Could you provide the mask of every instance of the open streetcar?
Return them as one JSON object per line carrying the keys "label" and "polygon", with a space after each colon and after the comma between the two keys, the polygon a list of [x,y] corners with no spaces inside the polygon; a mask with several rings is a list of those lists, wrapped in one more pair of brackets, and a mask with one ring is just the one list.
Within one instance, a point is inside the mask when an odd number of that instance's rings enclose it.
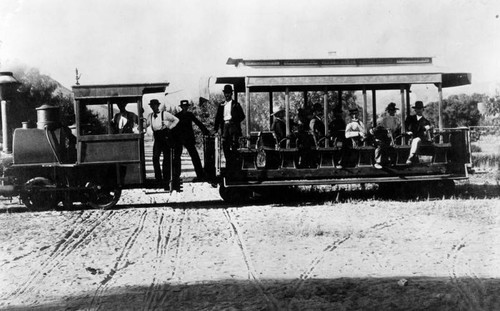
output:
{"label": "open streetcar", "polygon": [[[234,85],[235,92],[242,94],[246,116],[245,133],[239,151],[240,166],[238,170],[224,168],[221,164],[220,147],[216,151],[216,170],[222,198],[229,201],[243,199],[255,191],[269,192],[270,187],[281,187],[303,185],[324,185],[378,183],[380,187],[394,191],[411,191],[423,186],[440,191],[451,191],[454,186],[454,180],[467,179],[467,166],[471,161],[469,132],[467,128],[444,128],[441,116],[442,89],[470,84],[472,76],[468,73],[445,73],[432,65],[432,57],[412,58],[314,59],[282,59],[260,60],[229,59],[227,64],[235,67],[234,74],[217,78],[217,83]],[[362,91],[362,120],[367,129],[376,126],[377,114],[377,91],[395,90],[399,92],[402,129],[401,134],[393,143],[394,161],[390,166],[379,169],[374,168],[374,145],[365,144],[347,148],[332,139],[327,126],[333,111],[342,109],[343,92]],[[409,139],[405,134],[404,119],[410,114],[411,88],[415,85],[427,85],[436,90],[439,98],[439,123],[429,135],[429,141],[421,146],[419,163],[415,165],[406,165],[410,150]],[[292,109],[291,94],[297,101],[297,95],[304,108],[312,104],[309,98],[315,92],[321,94],[319,103],[323,106],[323,121],[325,128],[323,138],[314,142],[307,151],[307,155],[301,150],[298,135],[293,135],[291,117]],[[272,118],[275,93],[283,94],[287,137],[279,142],[275,134],[267,129],[252,131],[252,123],[263,114]],[[268,98],[268,105],[259,111],[252,109],[252,96],[256,93]],[[215,146],[221,146],[218,136]],[[368,114],[369,106],[372,111],[371,119]]]}
{"label": "open streetcar", "polygon": [[[348,148],[332,138],[327,126],[334,111],[341,112],[344,93],[358,91],[362,93],[362,120],[366,128],[375,127],[377,118],[377,92],[389,90],[399,92],[402,123],[410,113],[411,93],[412,85],[428,85],[437,90],[441,110],[442,89],[471,84],[471,74],[442,72],[432,65],[432,58],[414,58],[312,59],[282,59],[260,60],[229,59],[227,64],[234,67],[234,74],[216,77],[217,84],[231,84],[245,112],[244,131],[236,157],[236,166],[226,167],[220,135],[204,136],[203,157],[207,181],[218,186],[221,197],[226,201],[239,201],[247,199],[255,193],[267,193],[293,186],[377,183],[381,187],[395,191],[399,188],[414,189],[424,185],[444,191],[453,190],[455,180],[466,179],[471,160],[469,133],[467,128],[444,128],[441,116],[428,142],[422,145],[418,164],[406,165],[410,147],[403,125],[400,138],[394,140],[393,148],[395,156],[392,165],[379,169],[373,168],[375,147],[367,143]],[[53,208],[60,202],[69,207],[74,202],[82,202],[96,208],[110,208],[118,202],[122,189],[143,188],[164,188],[148,172],[144,123],[139,121],[137,133],[114,134],[110,125],[117,104],[126,103],[136,112],[140,120],[144,119],[143,100],[149,93],[164,93],[168,83],[158,83],[97,85],[77,85],[73,87],[75,103],[75,116],[74,141],[68,140],[70,134],[62,127],[58,126],[58,107],[39,107],[37,128],[18,128],[13,133],[12,163],[4,169],[0,194],[7,196],[19,195],[24,204],[33,209]],[[313,95],[319,98],[323,109],[323,121],[325,128],[322,139],[312,141],[305,154],[298,137],[294,135],[292,117],[297,107],[307,108]],[[270,129],[276,98],[281,98],[286,124],[286,138],[278,140]],[[99,112],[103,126],[97,127],[88,120],[85,113],[89,109]],[[263,106],[262,98],[268,99]],[[253,101],[258,96],[258,105]]]}

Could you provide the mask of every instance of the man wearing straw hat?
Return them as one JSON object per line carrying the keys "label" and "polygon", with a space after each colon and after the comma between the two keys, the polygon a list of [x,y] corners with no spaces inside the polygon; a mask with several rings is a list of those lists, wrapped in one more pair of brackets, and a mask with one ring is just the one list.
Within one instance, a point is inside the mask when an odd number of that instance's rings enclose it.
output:
{"label": "man wearing straw hat", "polygon": [[279,143],[282,139],[286,137],[286,123],[284,119],[285,117],[285,111],[284,109],[280,107],[272,114],[273,116],[273,122],[271,128],[271,129],[274,133],[278,142]]}

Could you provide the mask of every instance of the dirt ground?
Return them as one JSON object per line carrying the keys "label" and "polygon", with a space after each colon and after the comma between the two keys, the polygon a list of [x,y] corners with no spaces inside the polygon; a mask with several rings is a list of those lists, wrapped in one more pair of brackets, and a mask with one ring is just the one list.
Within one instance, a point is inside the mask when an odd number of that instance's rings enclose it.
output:
{"label": "dirt ground", "polygon": [[500,310],[500,188],[490,173],[457,186],[456,196],[451,198],[383,199],[370,189],[323,191],[313,189],[283,202],[251,202],[247,205],[236,206],[223,203],[214,188],[207,184],[185,185],[183,193],[148,193],[142,190],[125,191],[117,207],[109,211],[80,208],[69,211],[29,212],[15,201],[1,200],[0,220],[0,310],[348,310]]}

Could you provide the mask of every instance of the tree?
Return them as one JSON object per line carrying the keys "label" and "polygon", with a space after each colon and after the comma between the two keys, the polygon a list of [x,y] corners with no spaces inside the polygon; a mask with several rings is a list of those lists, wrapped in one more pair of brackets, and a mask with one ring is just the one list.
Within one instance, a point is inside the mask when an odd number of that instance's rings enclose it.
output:
{"label": "tree", "polygon": [[[29,68],[25,65],[19,65],[12,71],[15,78],[21,83],[13,100],[13,107],[10,111],[9,116],[9,124],[11,128],[19,128],[25,120],[35,125],[37,118],[36,109],[44,104],[61,107],[60,113],[61,123],[66,126],[74,125],[75,121],[74,102],[71,92],[63,87],[62,85],[47,75],[41,74],[39,70],[35,68]],[[102,127],[96,114],[84,107],[81,112],[81,122],[91,124],[97,127]]]}
{"label": "tree", "polygon": [[[475,93],[471,95],[464,94],[456,95],[452,95],[442,101],[442,108],[443,127],[449,127],[477,126],[481,119],[481,115],[477,107],[478,103],[483,101],[487,95]],[[439,123],[439,102],[432,102],[426,106],[426,115],[434,126],[437,127]]]}
{"label": "tree", "polygon": [[498,116],[500,119],[500,93],[497,91],[495,95],[492,97],[490,97],[483,101],[485,105],[486,110],[485,114],[488,116]]}

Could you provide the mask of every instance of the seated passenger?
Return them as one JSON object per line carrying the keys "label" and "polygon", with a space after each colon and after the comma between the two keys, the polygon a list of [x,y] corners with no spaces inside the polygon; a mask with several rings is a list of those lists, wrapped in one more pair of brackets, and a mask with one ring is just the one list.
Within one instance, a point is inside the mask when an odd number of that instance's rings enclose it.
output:
{"label": "seated passenger", "polygon": [[395,116],[396,110],[398,110],[395,103],[391,102],[387,107],[386,110],[387,114],[384,116],[378,119],[377,124],[387,129],[392,140],[394,140],[401,132],[401,121],[399,117]]}
{"label": "seated passenger", "polygon": [[298,164],[298,168],[311,168],[316,166],[316,163],[313,151],[313,149],[317,146],[312,133],[309,126],[311,118],[311,113],[307,109],[299,108],[297,118],[297,132],[295,133],[296,137],[296,146],[298,150],[298,157],[299,155]]}
{"label": "seated passenger", "polygon": [[366,135],[364,124],[359,120],[358,115],[359,117],[359,112],[358,108],[354,108],[349,110],[351,118],[351,121],[347,125],[345,129],[345,136],[347,139],[347,144],[350,144],[350,146],[355,147],[360,146],[362,142],[364,142]]}
{"label": "seated passenger", "polygon": [[342,111],[336,110],[333,114],[333,119],[329,124],[328,126],[329,130],[329,134],[333,142],[340,142],[344,143],[345,139],[345,134],[346,124],[344,120],[342,115]]}
{"label": "seated passenger", "polygon": [[127,103],[119,103],[118,106],[120,112],[115,114],[112,121],[113,125],[114,133],[138,133],[138,116],[135,114],[126,110]]}
{"label": "seated passenger", "polygon": [[391,137],[388,130],[384,127],[380,125],[370,130],[370,133],[373,137],[373,141],[375,148],[376,146],[375,153],[375,161],[374,168],[381,169],[388,164],[392,163],[395,159],[393,149],[391,145]]}
{"label": "seated passenger", "polygon": [[279,143],[282,139],[286,137],[286,124],[284,119],[285,115],[285,110],[281,108],[272,114],[274,118],[271,128],[271,129],[274,133],[278,142]]}
{"label": "seated passenger", "polygon": [[408,164],[418,163],[418,152],[422,141],[427,141],[427,134],[430,129],[431,131],[431,125],[429,121],[423,116],[423,112],[424,106],[422,101],[416,101],[415,106],[411,107],[415,110],[415,115],[411,115],[406,118],[405,123],[406,133],[412,137],[411,141],[411,145],[409,157],[405,163]]}
{"label": "seated passenger", "polygon": [[321,117],[323,114],[323,108],[321,104],[316,103],[313,107],[311,120],[309,122],[309,127],[312,134],[313,134],[316,141],[317,142],[323,137],[325,136],[325,126],[323,122]]}

